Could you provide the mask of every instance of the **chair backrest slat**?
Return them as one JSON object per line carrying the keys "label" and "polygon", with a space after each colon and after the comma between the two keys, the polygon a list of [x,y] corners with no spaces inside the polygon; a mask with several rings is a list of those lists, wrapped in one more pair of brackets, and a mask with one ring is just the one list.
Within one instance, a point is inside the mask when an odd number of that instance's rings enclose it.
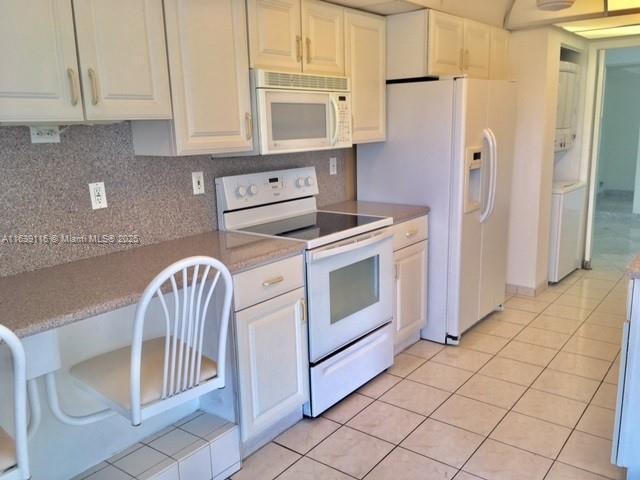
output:
{"label": "chair backrest slat", "polygon": [[190,386],[193,387],[196,383],[196,374],[197,358],[201,353],[201,349],[197,349],[193,347],[199,344],[200,328],[200,316],[202,304],[202,297],[204,289],[211,267],[208,265],[202,275],[202,279],[199,283],[198,288],[198,293],[196,303],[196,308],[194,314],[194,340],[192,345],[191,356],[190,371],[191,373],[189,381]]}
{"label": "chair backrest slat", "polygon": [[165,336],[164,353],[163,376],[163,382],[161,399],[167,398],[168,377],[169,361],[170,357],[171,319],[168,308],[161,289],[156,290],[156,296],[158,297],[162,307],[165,319]]}
{"label": "chair backrest slat", "polygon": [[[197,370],[196,371],[196,383],[199,383],[199,379],[201,374],[202,356],[202,352],[205,318],[211,298],[220,277],[221,272],[218,271],[210,286],[206,297],[200,324],[199,340],[198,345]],[[221,319],[223,325],[228,322],[228,318],[226,319]],[[220,351],[218,348],[218,356],[220,359]],[[220,362],[218,362],[218,370],[220,370]],[[224,305],[223,307],[223,315],[225,314]],[[218,375],[220,375],[220,371],[218,371]],[[220,331],[218,335],[221,335]]]}
{"label": "chair backrest slat", "polygon": [[[178,395],[201,384],[200,380],[202,370],[205,327],[209,305],[222,277],[225,297],[218,317],[210,319],[219,321],[217,353],[216,357],[218,385],[224,385],[224,379],[227,335],[232,293],[232,280],[228,269],[219,261],[213,258],[204,256],[186,258],[166,268],[149,284],[137,307],[131,351],[131,388],[132,424],[139,425],[141,414],[140,389],[141,361],[144,326],[147,307],[154,296],[158,296],[165,318],[164,355],[162,369],[163,374],[161,400]],[[163,287],[169,281],[173,295],[173,313],[169,307],[162,291]],[[213,268],[216,272],[209,284],[209,276]],[[178,287],[178,279],[182,290],[181,294]],[[191,283],[189,273],[191,268]]]}
{"label": "chair backrest slat", "polygon": [[0,324],[0,341],[4,341],[9,348],[11,352],[13,364],[14,388],[14,428],[17,468],[19,473],[18,478],[27,480],[26,479],[30,478],[29,457],[27,444],[28,440],[27,421],[27,402],[26,360],[24,349],[20,340],[11,330]]}
{"label": "chair backrest slat", "polygon": [[177,351],[178,329],[180,324],[179,320],[180,304],[180,295],[174,275],[172,274],[170,278],[174,299],[174,325],[171,352],[171,366],[169,386],[169,390],[168,395],[171,396],[175,393],[175,367]]}

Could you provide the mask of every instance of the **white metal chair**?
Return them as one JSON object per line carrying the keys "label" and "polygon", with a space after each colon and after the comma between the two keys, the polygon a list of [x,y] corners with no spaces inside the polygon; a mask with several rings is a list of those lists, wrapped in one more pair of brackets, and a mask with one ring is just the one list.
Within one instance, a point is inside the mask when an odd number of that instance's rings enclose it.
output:
{"label": "white metal chair", "polygon": [[[138,303],[135,315],[131,346],[108,352],[84,361],[72,367],[70,373],[90,392],[94,394],[110,408],[129,419],[134,426],[138,425],[144,420],[211,391],[225,387],[225,363],[228,326],[233,288],[231,276],[227,268],[218,260],[210,257],[198,256],[183,259],[167,267],[149,284]],[[157,338],[143,340],[147,308],[154,297],[158,298],[163,313],[164,335]],[[214,323],[218,321],[217,352],[214,359],[204,356],[203,349],[206,323]],[[224,288],[219,315],[206,317],[212,298],[218,303],[219,296],[213,297],[218,285]],[[172,292],[172,302],[165,299],[166,292]]]}
{"label": "white metal chair", "polygon": [[11,352],[13,364],[14,388],[14,438],[0,426],[0,480],[25,480],[30,478],[27,442],[28,438],[27,425],[27,393],[25,352],[21,342],[13,332],[4,326],[0,324],[0,340],[4,341]]}

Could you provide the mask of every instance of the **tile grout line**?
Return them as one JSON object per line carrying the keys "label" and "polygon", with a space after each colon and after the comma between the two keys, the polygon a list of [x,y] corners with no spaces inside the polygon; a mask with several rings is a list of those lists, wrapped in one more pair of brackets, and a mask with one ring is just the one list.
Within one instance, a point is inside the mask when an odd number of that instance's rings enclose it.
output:
{"label": "tile grout line", "polygon": [[[462,428],[433,418],[432,415],[446,402],[454,395],[458,395],[469,398],[459,393],[459,390],[477,375],[485,375],[479,372],[481,368],[471,373],[474,373],[454,391],[452,392],[408,378],[414,372],[428,362],[432,361],[437,364],[457,368],[461,368],[432,360],[446,347],[444,347],[434,354],[427,358],[409,353],[404,354],[423,360],[419,365],[412,369],[404,376],[393,374],[388,374],[399,378],[398,382],[386,389],[376,397],[372,397],[361,393],[358,393],[372,400],[368,405],[358,411],[343,423],[337,422],[340,426],[336,431],[342,427],[346,427],[393,445],[392,450],[378,461],[370,470],[366,472],[365,477],[368,475],[396,449],[401,448],[414,453],[443,465],[450,467],[457,471],[456,476],[463,471],[464,467],[491,435],[509,413],[512,412],[514,407],[529,390],[543,391],[533,388],[533,385],[544,371],[548,369],[552,371],[556,371],[568,375],[573,375],[580,378],[585,378],[594,381],[594,378],[584,377],[578,375],[549,368],[549,364],[557,357],[560,352],[571,353],[577,355],[600,360],[605,360],[597,357],[592,357],[563,350],[567,343],[574,337],[579,337],[576,333],[587,321],[595,311],[609,296],[612,293],[619,281],[614,283],[606,295],[600,301],[596,306],[590,309],[581,309],[584,310],[590,310],[586,317],[582,320],[576,329],[556,352],[551,361],[544,366],[537,364],[533,364],[515,359],[509,359],[528,365],[538,366],[542,368],[541,372],[536,377],[530,385],[526,387],[523,393],[513,404],[511,408],[507,409],[505,413],[494,427],[469,457],[465,463],[459,468],[445,463],[441,461],[404,447],[401,445],[404,441],[429,419],[466,431],[469,431]],[[369,433],[360,430],[346,424],[375,402],[384,403],[414,414],[420,415],[425,417],[422,421],[397,443],[387,441]],[[398,406],[381,399],[387,393],[404,380],[431,388],[447,394],[447,397],[436,406],[429,415],[425,415],[419,412],[415,412],[406,408]],[[591,397],[581,415],[561,448],[556,456],[552,459],[538,454],[495,439],[491,440],[502,444],[552,461],[551,465],[544,478],[546,478],[555,462],[564,463],[557,460],[557,459],[564,448],[569,438],[576,430],[577,425],[580,421],[588,408],[592,405],[593,400],[604,383],[608,383],[603,380],[609,372],[614,368],[615,361],[619,358],[619,353],[613,361],[608,360],[610,363],[607,373],[599,382],[597,387]],[[505,321],[521,327],[519,331],[513,336],[507,339],[506,344],[494,353],[492,353],[467,347],[459,347],[472,351],[491,355],[491,357],[483,366],[495,358],[509,345],[514,342],[520,342],[516,338],[522,331],[531,326],[531,323],[535,321],[540,316],[545,314],[544,312],[563,295],[567,293],[565,289],[560,295],[550,302],[544,310],[540,312],[528,312],[536,315],[526,324],[521,324]],[[283,471],[276,476],[279,477],[290,468],[305,457],[322,464],[330,468],[335,468],[318,461],[307,456],[308,453],[331,436],[333,432],[316,444],[311,449]],[[581,280],[585,277],[578,277],[568,288],[575,286]],[[498,407],[500,406],[479,400],[471,399],[490,406]],[[490,333],[478,332],[482,334],[497,338],[506,339]],[[548,394],[554,395],[573,400],[575,399],[550,392],[544,392]],[[523,415],[530,418],[534,418],[543,422],[555,424],[547,420],[539,419],[527,415]],[[513,385],[519,385],[502,379],[501,379],[497,379]],[[589,471],[569,464],[569,466],[584,471]],[[569,305],[565,307],[579,309],[580,307]],[[581,432],[599,438],[605,438],[585,432]],[[565,332],[556,332],[551,330],[543,329],[558,334],[562,334]],[[569,318],[557,317],[567,320],[573,320]],[[523,342],[535,346],[540,346],[540,345]],[[351,478],[355,478],[353,476],[343,472]],[[460,369],[467,372],[472,372],[466,369]],[[592,340],[587,337],[580,337]],[[513,308],[510,310],[519,310]],[[581,400],[580,403],[586,403]],[[472,433],[477,435],[476,431]],[[301,453],[294,452],[298,455]],[[606,311],[602,313],[608,314]],[[277,444],[285,448],[285,446]],[[507,357],[499,357],[502,358],[509,358]],[[600,325],[606,327],[607,325]],[[612,312],[610,315],[614,315]]]}
{"label": "tile grout line", "polygon": [[[566,446],[569,440],[576,431],[576,428],[584,416],[591,403],[597,392],[604,382],[604,379],[609,371],[613,366],[616,360],[614,360],[600,382],[599,386],[596,389],[584,410],[578,419],[576,423],[572,429],[569,435],[558,452],[554,461],[558,461],[559,458]],[[590,316],[595,312],[598,306],[602,304],[605,300],[611,293],[615,287],[622,278],[621,275],[620,280],[616,281],[612,287],[609,290],[603,299],[596,305],[582,322],[580,326],[584,325],[587,321]],[[551,470],[551,467],[545,476],[544,476],[543,480],[547,478]],[[591,473],[599,475],[595,472],[589,472]],[[575,468],[579,468],[575,466],[569,465]],[[601,476],[605,477],[604,475]]]}

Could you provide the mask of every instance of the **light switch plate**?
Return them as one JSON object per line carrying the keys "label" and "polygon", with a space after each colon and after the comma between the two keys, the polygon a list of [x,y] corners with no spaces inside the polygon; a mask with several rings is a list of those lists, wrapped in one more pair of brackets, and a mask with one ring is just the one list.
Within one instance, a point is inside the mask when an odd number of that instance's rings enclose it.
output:
{"label": "light switch plate", "polygon": [[330,166],[329,171],[330,169],[330,175],[337,175],[337,158],[335,157],[330,157]]}
{"label": "light switch plate", "polygon": [[105,189],[104,182],[97,182],[95,183],[90,183],[89,187],[92,206],[93,210],[98,209],[107,208],[107,204],[106,193]]}
{"label": "light switch plate", "polygon": [[204,194],[205,192],[203,172],[192,172],[193,194],[196,195]]}
{"label": "light switch plate", "polygon": [[31,139],[32,144],[52,143],[60,143],[60,130],[58,126],[37,126],[35,127],[30,127]]}

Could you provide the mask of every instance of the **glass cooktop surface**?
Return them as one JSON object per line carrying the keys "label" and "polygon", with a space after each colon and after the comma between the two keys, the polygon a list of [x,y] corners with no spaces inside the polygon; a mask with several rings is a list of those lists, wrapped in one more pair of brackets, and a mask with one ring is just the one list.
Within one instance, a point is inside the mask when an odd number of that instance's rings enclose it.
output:
{"label": "glass cooktop surface", "polygon": [[381,217],[367,216],[318,211],[311,213],[262,224],[254,225],[240,229],[239,231],[302,240],[311,240],[330,235],[357,227],[373,223],[382,219]]}

